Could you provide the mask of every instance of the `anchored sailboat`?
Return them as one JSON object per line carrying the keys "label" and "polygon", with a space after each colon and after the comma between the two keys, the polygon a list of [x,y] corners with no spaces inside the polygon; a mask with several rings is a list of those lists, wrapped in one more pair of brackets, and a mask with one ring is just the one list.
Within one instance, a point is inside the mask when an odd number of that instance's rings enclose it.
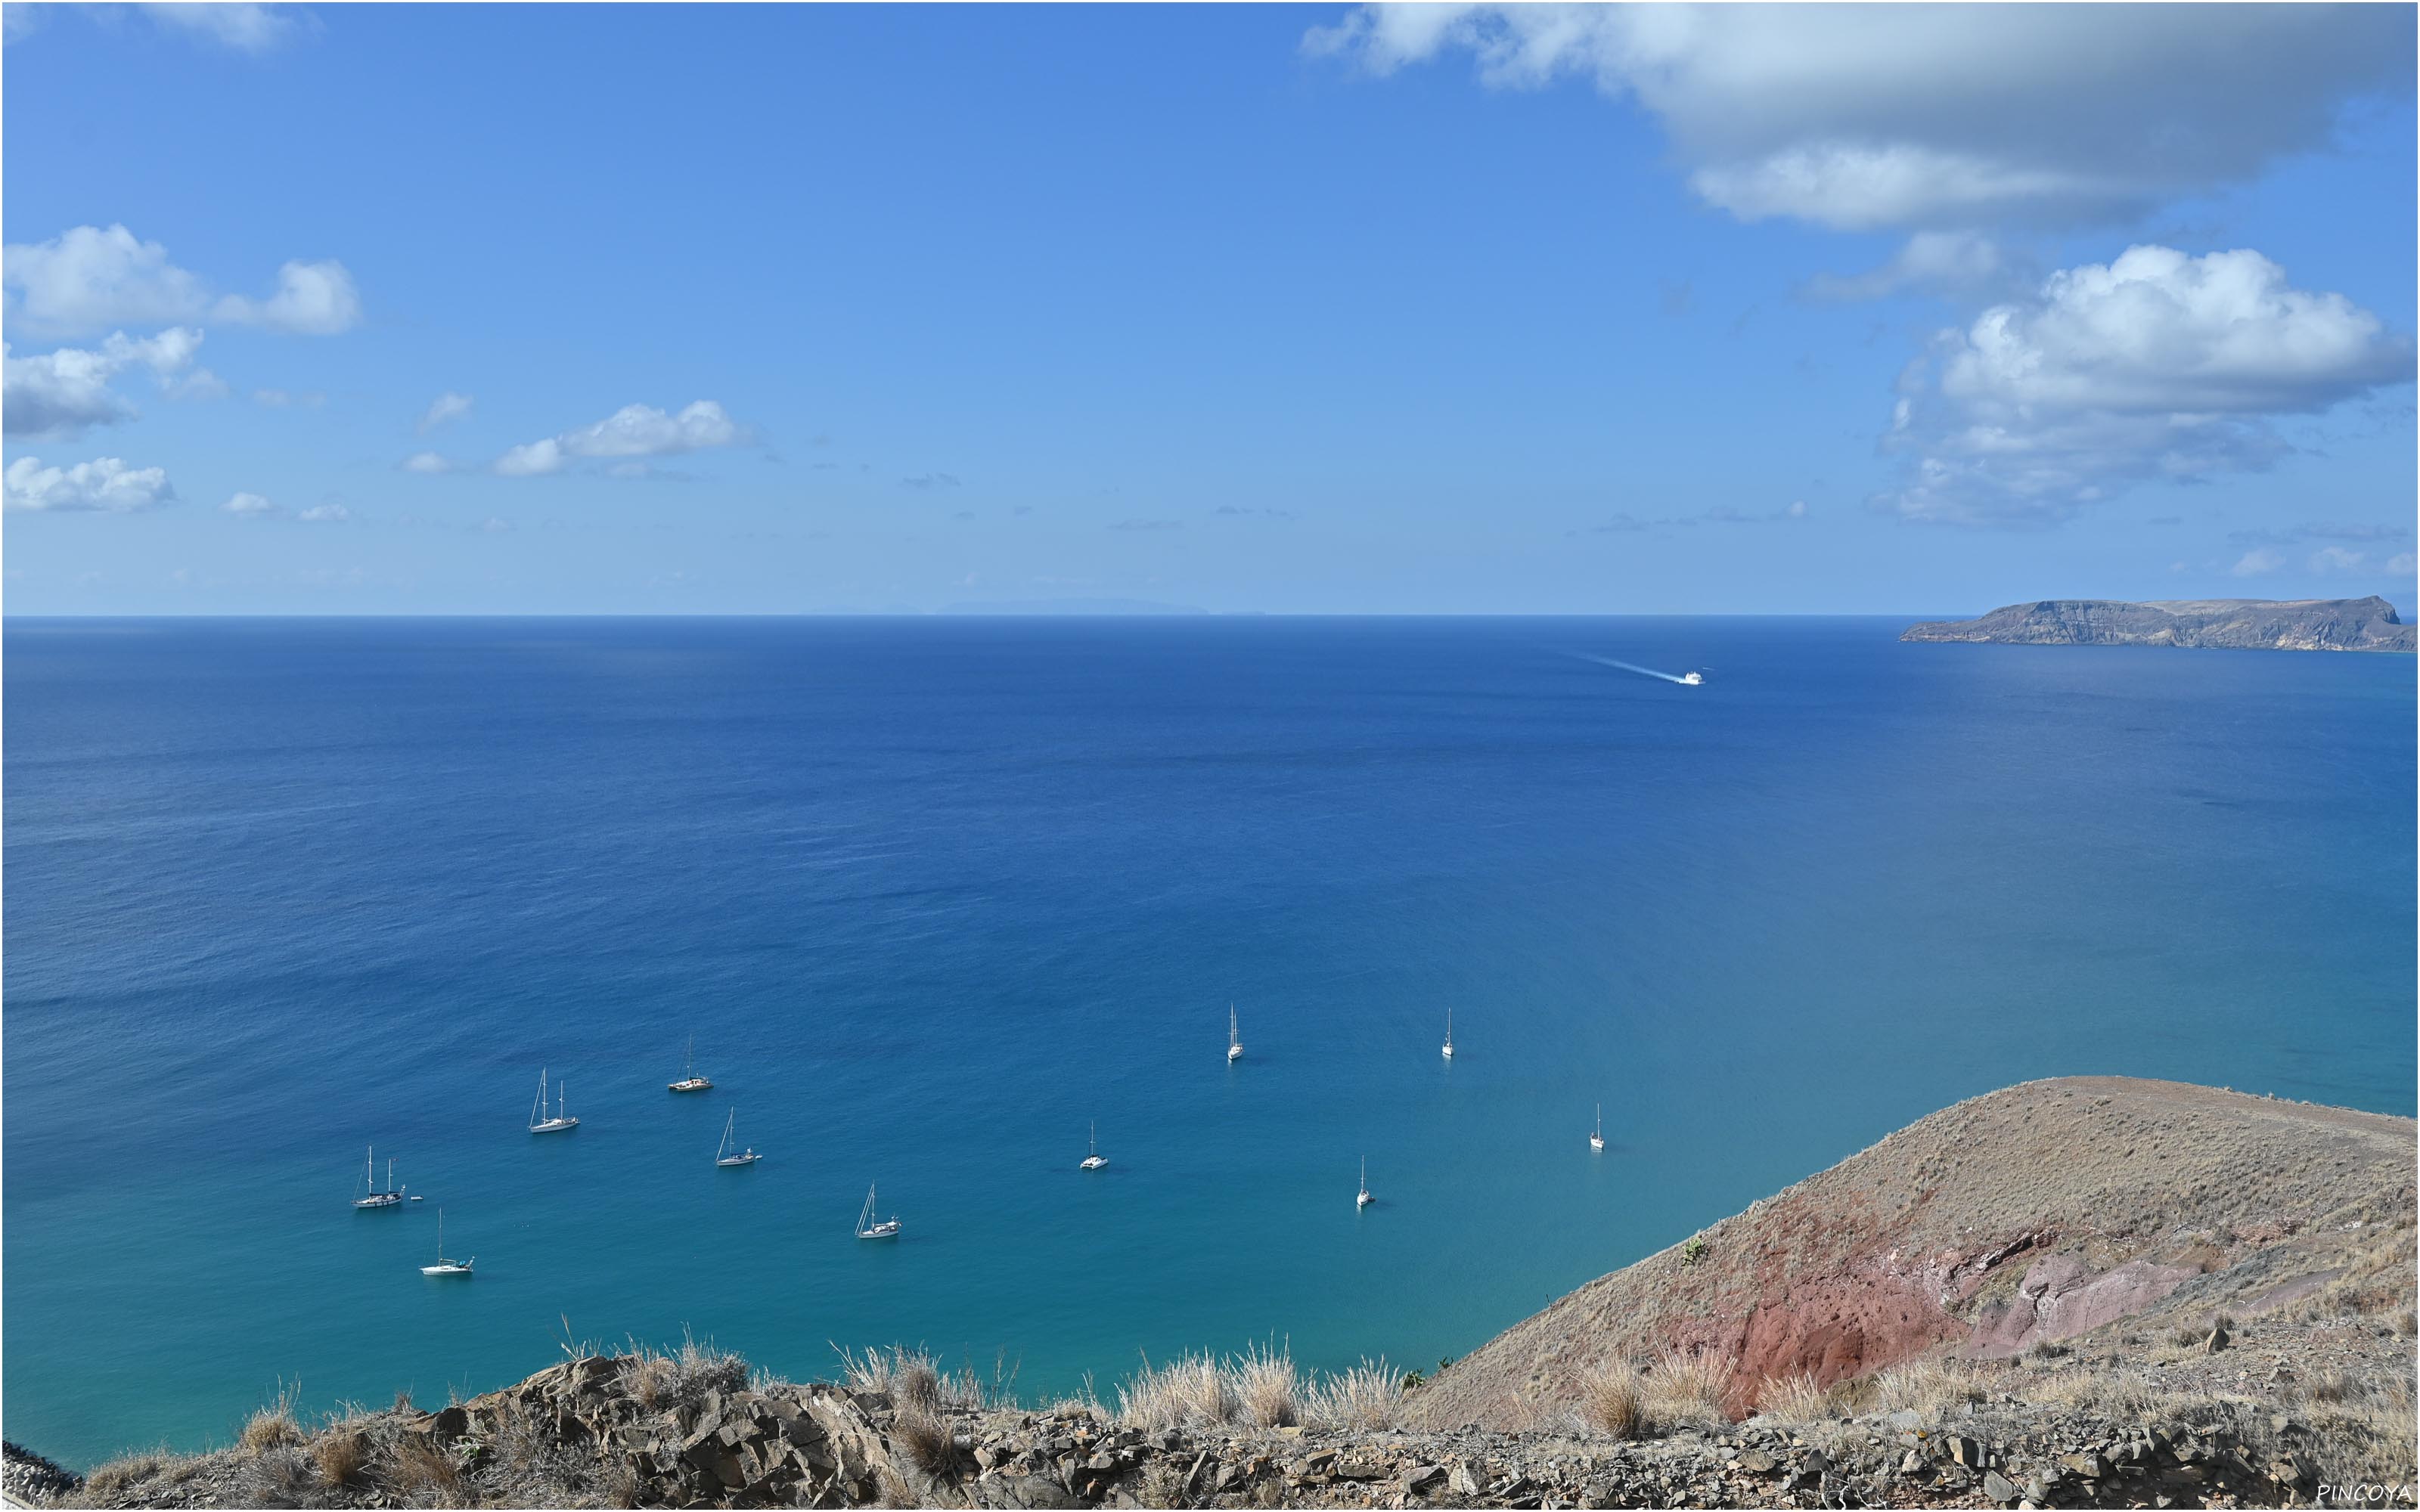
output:
{"label": "anchored sailboat", "polygon": [[762,1157],[751,1147],[745,1149],[733,1149],[733,1133],[737,1108],[727,1114],[726,1128],[718,1150],[715,1164],[719,1167],[733,1167],[750,1165]]}
{"label": "anchored sailboat", "polygon": [[1357,1211],[1373,1202],[1375,1198],[1367,1187],[1366,1171],[1366,1156],[1361,1159],[1361,1171],[1360,1183],[1356,1201]]}
{"label": "anchored sailboat", "polygon": [[443,1254],[442,1228],[442,1208],[439,1211],[439,1241],[436,1263],[420,1267],[421,1274],[432,1276],[472,1275],[475,1257],[458,1261],[446,1257]]}
{"label": "anchored sailboat", "polygon": [[1234,1007],[1231,1002],[1231,1016],[1230,1043],[1226,1057],[1230,1062],[1239,1059],[1245,1052],[1239,1036],[1237,1020]]}
{"label": "anchored sailboat", "polygon": [[900,1220],[895,1216],[876,1222],[876,1188],[870,1183],[868,1196],[856,1226],[856,1236],[861,1240],[890,1239],[897,1237],[901,1228]]}
{"label": "anchored sailboat", "polygon": [[554,1117],[545,1117],[544,1101],[547,1085],[547,1072],[542,1069],[537,1095],[531,1111],[529,1132],[535,1134],[566,1131],[578,1127],[579,1118],[566,1116],[564,1106],[565,1097],[565,1083],[556,1083],[557,1103]]}
{"label": "anchored sailboat", "polygon": [[675,1093],[690,1093],[710,1089],[714,1085],[710,1079],[695,1073],[693,1062],[693,1035],[689,1040],[683,1077],[668,1084],[668,1090]]}
{"label": "anchored sailboat", "polygon": [[1445,1040],[1442,1048],[1443,1058],[1450,1059],[1455,1056],[1451,1031],[1451,1011],[1450,1007],[1448,1011]]}
{"label": "anchored sailboat", "polygon": [[1602,1133],[1602,1107],[1601,1103],[1596,1105],[1596,1122],[1590,1137],[1590,1143],[1592,1149],[1601,1152],[1606,1146]]}
{"label": "anchored sailboat", "polygon": [[1079,1168],[1085,1170],[1094,1170],[1105,1167],[1109,1162],[1097,1151],[1096,1130],[1096,1121],[1090,1126],[1091,1132],[1088,1137],[1088,1155],[1080,1164]]}
{"label": "anchored sailboat", "polygon": [[382,1191],[376,1186],[374,1147],[370,1147],[365,1156],[365,1174],[360,1190],[365,1194],[354,1199],[352,1206],[358,1210],[383,1209],[402,1204],[405,1200],[405,1190],[394,1184],[392,1157],[389,1165],[386,1189]]}

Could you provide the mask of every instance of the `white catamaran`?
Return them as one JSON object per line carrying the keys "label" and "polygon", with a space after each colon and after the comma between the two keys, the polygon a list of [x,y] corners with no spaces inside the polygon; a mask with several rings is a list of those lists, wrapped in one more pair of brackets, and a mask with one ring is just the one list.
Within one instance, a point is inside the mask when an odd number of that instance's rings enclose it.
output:
{"label": "white catamaran", "polygon": [[435,1264],[419,1267],[422,1274],[429,1276],[469,1276],[473,1274],[475,1257],[457,1261],[443,1256],[442,1228],[442,1208],[439,1211],[439,1240],[437,1258]]}
{"label": "white catamaran", "polygon": [[1230,1043],[1227,1054],[1228,1061],[1233,1062],[1240,1058],[1244,1053],[1244,1047],[1239,1036],[1237,1020],[1234,1006],[1231,1004]]}
{"label": "white catamaran", "polygon": [[683,1078],[668,1083],[668,1090],[675,1093],[691,1093],[711,1089],[713,1084],[710,1079],[695,1073],[693,1060],[693,1035],[689,1041]]}
{"label": "white catamaran", "polygon": [[363,1194],[354,1199],[352,1205],[357,1210],[383,1209],[400,1205],[406,1200],[405,1190],[394,1184],[392,1157],[389,1164],[386,1188],[380,1191],[376,1183],[373,1146],[365,1156],[365,1173],[359,1189]]}
{"label": "white catamaran", "polygon": [[1097,1151],[1096,1121],[1091,1125],[1088,1139],[1088,1155],[1080,1164],[1079,1168],[1085,1170],[1095,1170],[1105,1167],[1109,1163],[1107,1158]]}
{"label": "white catamaran", "polygon": [[736,1116],[736,1107],[727,1115],[725,1131],[718,1149],[715,1165],[719,1167],[735,1167],[752,1165],[762,1157],[752,1147],[744,1149],[734,1149],[733,1131]]}
{"label": "white catamaran", "polygon": [[1451,1011],[1449,1007],[1445,1038],[1442,1048],[1442,1058],[1450,1059],[1455,1056],[1451,1029]]}
{"label": "white catamaran", "polygon": [[1357,1196],[1357,1211],[1373,1202],[1374,1197],[1368,1188],[1366,1175],[1366,1155],[1361,1162],[1361,1173],[1359,1189]]}
{"label": "white catamaran", "polygon": [[1605,1149],[1605,1143],[1602,1132],[1602,1107],[1601,1103],[1596,1105],[1596,1122],[1590,1136],[1590,1143],[1592,1150],[1600,1152]]}
{"label": "white catamaran", "polygon": [[557,1099],[556,1111],[551,1118],[546,1117],[544,1107],[548,1073],[542,1070],[536,1099],[531,1111],[529,1132],[534,1134],[566,1131],[578,1127],[579,1118],[566,1116],[565,1109],[565,1084],[559,1081],[556,1085]]}
{"label": "white catamaran", "polygon": [[861,1240],[892,1239],[900,1234],[901,1221],[896,1216],[876,1221],[876,1188],[870,1183],[868,1196],[856,1225],[856,1236]]}

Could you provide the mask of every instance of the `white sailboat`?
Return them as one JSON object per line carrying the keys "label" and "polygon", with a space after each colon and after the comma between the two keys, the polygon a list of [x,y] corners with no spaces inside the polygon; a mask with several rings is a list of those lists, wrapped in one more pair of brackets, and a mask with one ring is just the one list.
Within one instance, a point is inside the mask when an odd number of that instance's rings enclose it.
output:
{"label": "white sailboat", "polygon": [[1602,1133],[1602,1107],[1601,1103],[1596,1105],[1596,1123],[1590,1136],[1590,1143],[1592,1149],[1601,1153],[1606,1146]]}
{"label": "white sailboat", "polygon": [[890,1239],[897,1237],[901,1228],[900,1220],[895,1216],[876,1222],[876,1187],[870,1183],[868,1196],[856,1225],[856,1236],[861,1240]]}
{"label": "white sailboat", "polygon": [[1096,1121],[1090,1126],[1091,1131],[1088,1139],[1088,1155],[1080,1164],[1079,1168],[1085,1170],[1095,1170],[1105,1167],[1109,1163],[1106,1157],[1097,1151]]}
{"label": "white sailboat", "polygon": [[733,1134],[736,1113],[736,1107],[727,1114],[726,1128],[717,1153],[715,1164],[719,1167],[735,1167],[752,1165],[762,1157],[752,1147],[744,1149],[733,1149]]}
{"label": "white sailboat", "polygon": [[1442,1058],[1450,1059],[1455,1056],[1451,1031],[1451,1011],[1449,1007],[1447,1021],[1446,1033],[1442,1050]]}
{"label": "white sailboat", "polygon": [[556,1083],[557,1103],[555,1114],[551,1118],[545,1116],[544,1102],[548,1073],[542,1069],[537,1095],[531,1111],[529,1132],[535,1134],[566,1131],[578,1127],[579,1118],[566,1116],[564,1109],[565,1083]]}
{"label": "white sailboat", "polygon": [[1237,1021],[1234,1006],[1231,1003],[1231,1016],[1230,1043],[1227,1054],[1228,1061],[1233,1062],[1240,1058],[1244,1053],[1244,1048],[1239,1036]]}
{"label": "white sailboat", "polygon": [[1357,1211],[1373,1202],[1375,1198],[1367,1187],[1366,1156],[1361,1159],[1361,1171],[1360,1183],[1356,1201]]}
{"label": "white sailboat", "polygon": [[374,1147],[370,1147],[365,1157],[365,1172],[361,1190],[365,1193],[351,1203],[356,1210],[375,1210],[400,1205],[407,1199],[404,1189],[395,1185],[393,1178],[393,1162],[391,1157],[385,1191],[376,1186]]}
{"label": "white sailboat", "polygon": [[443,1256],[442,1228],[442,1208],[439,1211],[439,1241],[437,1257],[435,1264],[419,1267],[422,1274],[431,1276],[472,1275],[475,1257],[457,1261]]}
{"label": "white sailboat", "polygon": [[693,1061],[693,1035],[689,1040],[683,1077],[668,1084],[668,1090],[675,1093],[691,1093],[710,1089],[714,1085],[709,1078],[695,1074]]}

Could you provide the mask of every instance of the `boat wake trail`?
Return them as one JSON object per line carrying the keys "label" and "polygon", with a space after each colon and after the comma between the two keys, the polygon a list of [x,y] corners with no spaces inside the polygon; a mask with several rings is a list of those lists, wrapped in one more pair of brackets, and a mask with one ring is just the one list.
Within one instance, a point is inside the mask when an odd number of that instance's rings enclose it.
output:
{"label": "boat wake trail", "polygon": [[1666,672],[1615,659],[1575,652],[1569,652],[1576,658],[1683,686],[1698,686],[1703,679],[1697,674],[1681,675]]}

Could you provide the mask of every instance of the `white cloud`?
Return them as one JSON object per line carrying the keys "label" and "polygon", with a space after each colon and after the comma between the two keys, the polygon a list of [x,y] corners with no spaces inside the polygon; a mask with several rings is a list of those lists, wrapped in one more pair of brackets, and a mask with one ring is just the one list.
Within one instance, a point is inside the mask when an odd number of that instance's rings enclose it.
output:
{"label": "white cloud", "polygon": [[2234,576],[2250,577],[2273,573],[2283,567],[2286,560],[2283,553],[2274,548],[2263,547],[2245,553],[2231,569]]}
{"label": "white cloud", "polygon": [[327,503],[309,507],[301,511],[297,517],[304,522],[340,522],[351,519],[349,509],[342,503]]}
{"label": "white cloud", "polygon": [[37,28],[39,13],[36,6],[15,0],[7,0],[6,4],[0,6],[0,42],[13,43],[29,35]]}
{"label": "white cloud", "polygon": [[143,8],[163,27],[199,37],[238,51],[256,53],[270,51],[298,31],[299,23],[287,7],[248,3],[197,3],[188,0],[184,3],[147,4]]}
{"label": "white cloud", "polygon": [[288,333],[323,335],[339,333],[360,323],[362,306],[351,275],[339,261],[325,260],[317,262],[288,261],[280,268],[277,290],[266,301],[256,301],[238,296],[224,297],[214,308],[215,318],[230,323],[256,325]]}
{"label": "white cloud", "polygon": [[441,454],[431,451],[423,451],[407,457],[401,465],[404,471],[425,474],[438,474],[453,471],[455,464]]}
{"label": "white cloud", "polygon": [[418,422],[416,429],[423,434],[471,412],[474,402],[473,396],[449,391],[441,394],[430,404]]}
{"label": "white cloud", "polygon": [[2317,412],[2368,390],[2412,378],[2412,345],[2340,295],[2292,289],[2282,268],[2250,250],[2190,256],[2168,248],[2138,245],[2109,263],[2055,272],[2030,298],[1988,308],[1965,329],[1946,331],[1906,374],[1886,447],[1913,457],[1907,486],[1877,502],[1908,518],[1975,524],[2048,525],[2133,484],[2149,480],[2193,481],[2267,467],[2288,449],[2266,423],[2268,416]]}
{"label": "white cloud", "polygon": [[35,457],[21,457],[8,464],[0,491],[0,501],[9,511],[132,513],[174,501],[177,496],[163,470],[157,468],[132,469],[116,457],[105,457],[66,468],[45,467]]}
{"label": "white cloud", "polygon": [[1534,88],[1569,75],[1590,79],[1606,95],[1635,99],[1662,121],[1699,196],[1745,220],[1783,215],[1838,227],[1978,227],[2010,220],[2069,222],[2128,218],[2163,200],[2247,179],[2278,156],[2325,147],[2340,104],[2370,90],[2409,93],[2413,28],[2409,9],[2275,7],[1410,5],[1366,6],[1304,38],[1307,52],[1348,57],[1380,75],[1450,52],[1470,54],[1487,85]]}
{"label": "white cloud", "polygon": [[17,357],[0,344],[0,428],[9,437],[23,439],[73,439],[90,427],[134,417],[136,409],[109,387],[118,374],[138,365],[148,370],[164,393],[179,397],[205,397],[223,384],[205,369],[186,374],[204,337],[201,331],[174,327],[152,337],[137,339],[117,332],[95,349],[63,347],[39,356]]}
{"label": "white cloud", "polygon": [[1971,295],[1995,289],[2011,282],[2008,258],[1991,238],[1966,231],[1924,231],[1914,234],[1888,263],[1862,274],[1848,276],[1822,274],[1810,281],[1807,291],[1820,299],[1846,301],[1872,300],[1905,292],[1948,295]]}
{"label": "white cloud", "polygon": [[645,405],[630,404],[598,423],[510,449],[493,465],[498,473],[512,476],[538,475],[560,471],[574,460],[592,458],[629,458],[667,455],[741,443],[749,435],[714,401],[699,399],[675,414]]}
{"label": "white cloud", "polygon": [[333,334],[357,324],[361,302],[349,273],[339,261],[287,262],[280,270],[277,289],[264,301],[213,296],[205,279],[172,263],[163,243],[142,241],[122,224],[107,227],[77,226],[46,242],[8,245],[0,255],[0,285],[6,288],[8,319],[46,334],[69,336],[117,326],[151,326],[208,318],[302,334]]}
{"label": "white cloud", "polygon": [[221,507],[224,512],[245,517],[263,516],[278,512],[276,506],[265,497],[251,492],[238,492],[228,499]]}

